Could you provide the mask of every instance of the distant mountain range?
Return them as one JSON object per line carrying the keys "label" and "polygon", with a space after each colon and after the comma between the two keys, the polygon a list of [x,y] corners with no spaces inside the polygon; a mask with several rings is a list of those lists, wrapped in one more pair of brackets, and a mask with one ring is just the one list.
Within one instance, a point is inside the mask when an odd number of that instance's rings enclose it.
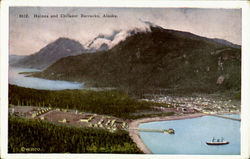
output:
{"label": "distant mountain range", "polygon": [[86,49],[78,42],[77,41],[66,38],[60,38],[55,41],[49,44],[36,53],[33,54],[25,57],[21,59],[16,62],[13,62],[9,63],[13,66],[18,67],[23,67],[34,68],[43,69],[47,67],[63,57],[72,56],[78,55],[84,52],[86,52]]}
{"label": "distant mountain range", "polygon": [[[182,89],[186,91],[199,92],[199,91],[210,92],[217,90],[240,90],[241,76],[241,50],[233,45],[224,40],[204,38],[191,33],[174,30],[165,29],[158,26],[150,26],[150,31],[139,32],[137,31],[131,32],[130,35],[109,50],[105,49],[101,51],[93,53],[87,53],[79,55],[62,58],[50,66],[42,72],[34,74],[33,76],[50,79],[76,81],[82,81],[91,86],[105,86],[118,87],[127,90],[142,90],[154,88],[170,88],[173,90]],[[109,39],[112,39],[119,34],[118,32],[115,32],[115,36]],[[105,38],[104,36],[98,38]]]}
{"label": "distant mountain range", "polygon": [[[121,41],[121,36],[123,36],[123,32],[119,31],[114,31],[113,35],[107,36],[101,34],[96,37],[85,47],[83,45],[76,41],[68,38],[60,38],[49,44],[36,53],[26,56],[10,55],[9,58],[9,63],[11,66],[18,67],[31,68],[44,69],[46,68],[58,60],[65,57],[78,55],[83,53],[87,53],[101,51],[110,49],[112,47]],[[116,43],[114,39],[116,36],[116,41],[119,37],[119,39]],[[125,37],[122,38],[126,38],[126,35]],[[118,36],[116,35],[119,34]]]}
{"label": "distant mountain range", "polygon": [[[159,29],[164,30],[163,28],[154,24],[150,22],[138,19],[147,26],[144,28],[137,28],[130,30],[114,30],[112,34],[110,35],[99,34],[84,46],[78,42],[74,40],[66,38],[60,38],[49,44],[37,52],[28,56],[21,56],[13,55],[9,56],[9,62],[10,66],[31,68],[44,69],[48,67],[60,59],[65,57],[78,55],[85,53],[92,53],[102,51],[106,51],[114,47],[121,42],[125,40],[129,37],[134,35],[138,33],[144,33],[151,32],[151,28],[155,28]],[[241,48],[241,46],[232,43],[222,39],[211,39],[203,37],[198,36],[187,32],[176,32],[176,35],[181,36],[185,36],[190,38],[201,39],[207,39],[205,40],[218,43],[235,48]],[[170,32],[172,30],[167,30]]]}
{"label": "distant mountain range", "polygon": [[20,60],[24,58],[26,56],[20,55],[9,55],[9,64],[11,65],[18,62]]}

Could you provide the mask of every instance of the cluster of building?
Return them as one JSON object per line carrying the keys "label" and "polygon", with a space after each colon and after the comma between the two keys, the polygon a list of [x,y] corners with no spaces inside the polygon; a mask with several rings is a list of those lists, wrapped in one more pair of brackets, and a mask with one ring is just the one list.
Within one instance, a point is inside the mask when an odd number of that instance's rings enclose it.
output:
{"label": "cluster of building", "polygon": [[120,130],[124,130],[128,129],[128,123],[120,119],[108,116],[104,116],[93,114],[94,115],[90,115],[89,114],[79,119],[79,122],[83,122],[88,123],[88,126],[94,128],[100,128],[107,129],[111,132],[113,132],[119,129]]}
{"label": "cluster of building", "polygon": [[108,130],[112,132],[119,130],[127,130],[128,128],[128,122],[119,118],[114,117],[110,116],[93,114],[82,112],[78,112],[77,110],[59,109],[60,108],[53,109],[50,107],[46,107],[40,108],[42,107],[22,106],[10,106],[9,108],[9,112],[11,115],[22,116],[28,118],[32,118],[40,120],[44,120],[57,123],[61,123],[66,124],[83,127],[99,128]]}
{"label": "cluster of building", "polygon": [[166,96],[162,97],[157,97],[151,100],[145,99],[143,100],[151,101],[159,103],[165,103],[169,105],[169,108],[176,108],[176,110],[181,108],[182,112],[190,111],[191,110],[195,110],[201,112],[210,114],[223,113],[238,113],[240,110],[240,104],[236,104],[230,100],[221,100],[204,97],[179,97]]}
{"label": "cluster of building", "polygon": [[9,108],[9,112],[11,115],[22,116],[29,118],[36,118],[43,115],[44,114],[52,110],[52,108],[50,107],[40,107],[24,106],[15,106],[11,105]]}
{"label": "cluster of building", "polygon": [[53,109],[50,107],[46,107],[48,108],[41,108],[41,109],[37,111],[32,113],[32,118],[34,118],[38,116],[46,113],[50,111],[51,110]]}

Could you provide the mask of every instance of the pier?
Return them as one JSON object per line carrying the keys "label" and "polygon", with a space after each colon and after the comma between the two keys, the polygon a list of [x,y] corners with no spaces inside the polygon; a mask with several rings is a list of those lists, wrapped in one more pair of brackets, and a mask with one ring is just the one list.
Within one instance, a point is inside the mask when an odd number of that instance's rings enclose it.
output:
{"label": "pier", "polygon": [[214,116],[227,119],[238,121],[241,121],[241,119],[234,118],[220,115],[215,114],[211,114],[209,115]]}
{"label": "pier", "polygon": [[174,132],[175,134],[174,129],[162,129],[164,130],[156,129],[143,129],[139,128],[141,129],[138,128],[136,129],[129,129],[132,130],[136,130],[142,132],[152,132],[161,133],[165,133],[174,134]]}

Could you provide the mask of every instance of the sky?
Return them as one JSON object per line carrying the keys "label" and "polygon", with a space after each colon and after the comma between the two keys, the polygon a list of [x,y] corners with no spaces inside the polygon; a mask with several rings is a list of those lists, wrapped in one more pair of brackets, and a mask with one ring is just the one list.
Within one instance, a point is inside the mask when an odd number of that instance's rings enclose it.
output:
{"label": "sky", "polygon": [[[29,55],[37,52],[48,44],[61,37],[67,37],[78,41],[85,46],[99,34],[107,35],[111,35],[114,30],[130,30],[136,28],[143,30],[147,29],[148,26],[141,21],[148,21],[164,28],[190,32],[194,34],[210,38],[218,38],[227,40],[233,43],[241,45],[241,34],[242,26],[241,21],[242,17],[240,9],[210,9],[188,8],[103,8],[65,7],[11,7],[9,10],[9,53],[19,55]],[[60,17],[61,14],[77,15],[78,16],[73,18],[65,17]],[[37,18],[33,15],[41,15],[48,16],[48,18]],[[93,17],[81,17],[81,14],[87,16],[100,16],[99,18]],[[112,17],[103,17],[104,14],[114,15]],[[20,15],[28,15],[28,18],[21,18]],[[58,15],[58,18],[52,18],[51,15]],[[124,40],[124,35],[122,35]]]}

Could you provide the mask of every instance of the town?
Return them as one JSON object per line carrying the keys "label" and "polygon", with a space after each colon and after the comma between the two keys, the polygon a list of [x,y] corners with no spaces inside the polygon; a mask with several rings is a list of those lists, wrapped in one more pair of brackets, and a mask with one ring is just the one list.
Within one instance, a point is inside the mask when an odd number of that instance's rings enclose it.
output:
{"label": "town", "polygon": [[155,102],[158,103],[163,103],[167,104],[172,107],[167,108],[165,107],[155,107],[158,109],[162,109],[163,111],[167,111],[174,110],[179,114],[191,113],[200,112],[207,114],[224,114],[231,113],[229,114],[235,113],[239,113],[240,111],[240,102],[238,101],[231,100],[215,99],[211,97],[204,97],[200,96],[196,97],[184,97],[164,96],[155,96],[154,98],[148,99],[142,99],[142,100]]}
{"label": "town", "polygon": [[[132,121],[129,119],[123,119],[111,116],[84,112],[81,112],[77,110],[65,109],[46,107],[22,106],[18,106],[10,105],[9,110],[9,114],[27,118],[34,119],[43,120],[54,123],[71,125],[73,126],[94,128],[105,129],[111,132],[114,132],[118,130],[128,130],[129,124]],[[157,112],[165,113],[172,112],[174,116],[179,116],[187,114],[203,113],[212,115],[217,114],[225,114],[240,113],[240,104],[235,101],[229,100],[216,99],[212,99],[208,97],[178,97],[168,96],[160,97],[155,96],[154,98],[150,99],[141,99],[141,100],[154,102],[157,103],[163,103],[167,106],[152,106]]]}

